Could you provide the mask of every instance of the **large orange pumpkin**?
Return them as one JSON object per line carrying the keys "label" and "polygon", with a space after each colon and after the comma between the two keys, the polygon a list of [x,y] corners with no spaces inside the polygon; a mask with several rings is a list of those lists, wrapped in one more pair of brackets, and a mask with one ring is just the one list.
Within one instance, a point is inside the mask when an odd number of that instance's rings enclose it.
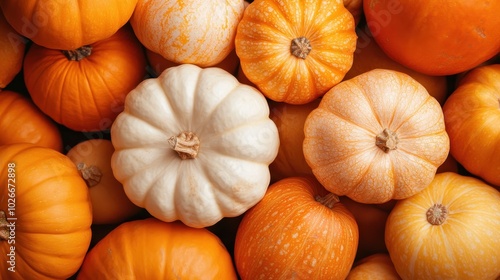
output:
{"label": "large orange pumpkin", "polygon": [[141,82],[146,75],[146,69],[147,63],[143,48],[134,35],[131,29],[126,26],[110,37],[90,45],[71,51],[62,51],[46,48],[35,44],[31,46],[26,55],[24,63],[24,77],[26,86],[35,104],[45,113],[57,122],[73,130],[80,131],[98,131],[108,129],[117,115],[123,110],[123,105],[126,95]]}
{"label": "large orange pumpkin", "polygon": [[500,19],[497,14],[500,9],[500,1],[480,1],[458,0],[426,1],[402,0],[366,0],[363,4],[367,24],[377,42],[387,55],[402,64],[416,71],[431,75],[452,75],[469,69],[487,60],[497,54],[500,50]]}
{"label": "large orange pumpkin", "polygon": [[451,172],[437,174],[428,187],[421,192],[409,198],[399,201],[389,215],[386,226],[385,239],[389,254],[397,272],[404,279],[497,279],[500,275],[500,192],[478,179]]}
{"label": "large orange pumpkin", "polygon": [[0,278],[13,280],[38,279],[66,279],[75,274],[81,265],[88,250],[91,238],[91,227],[92,217],[89,193],[84,181],[80,176],[74,164],[64,155],[52,149],[36,146],[30,143],[23,143],[0,146],[0,253],[2,257],[0,264]]}
{"label": "large orange pumpkin", "polygon": [[177,279],[236,280],[237,278],[233,263],[230,255],[218,237],[205,228],[191,228],[179,222],[163,222],[154,218],[148,218],[143,220],[136,220],[123,223],[109,233],[94,246],[87,255],[79,273],[77,277],[78,280],[113,279]]}
{"label": "large orange pumpkin", "polygon": [[6,87],[21,70],[26,46],[26,40],[18,34],[6,20],[2,12],[0,10],[0,57],[2,58],[0,61],[0,90]]}
{"label": "large orange pumpkin", "polygon": [[237,231],[234,256],[237,270],[241,279],[345,279],[350,270],[354,260],[358,243],[358,228],[353,216],[339,201],[337,196],[325,190],[316,180],[305,177],[290,177],[272,184],[264,197],[259,203],[244,214]]}
{"label": "large orange pumpkin", "polygon": [[500,63],[476,68],[461,79],[460,83],[444,104],[443,109],[447,131],[450,137],[450,152],[457,161],[469,172],[480,177],[490,183],[500,187],[500,80]]}
{"label": "large orange pumpkin", "polygon": [[367,203],[383,203],[393,199],[401,199],[411,196],[425,188],[432,180],[438,168],[447,158],[449,151],[449,139],[445,129],[443,113],[440,105],[434,97],[430,96],[423,86],[408,75],[394,70],[375,69],[343,82],[332,88],[322,99],[317,109],[313,110],[306,119],[304,126],[305,137],[303,146],[305,158],[317,179],[329,190],[338,195],[345,195],[358,202]]}
{"label": "large orange pumpkin", "polygon": [[115,0],[111,1],[71,0],[66,1],[56,0],[25,0],[21,1],[13,0],[0,1],[1,7],[7,20],[17,32],[30,39],[38,45],[53,49],[64,50],[71,50],[100,41],[109,37],[127,23],[131,16],[137,3],[137,0]]}
{"label": "large orange pumpkin", "polygon": [[32,143],[41,146],[51,148],[60,152],[62,151],[62,139],[60,131],[54,122],[37,108],[31,101],[19,93],[12,91],[6,90],[0,92],[0,131],[2,131],[2,135],[0,135],[0,145],[6,144],[25,143]]}
{"label": "large orange pumpkin", "polygon": [[235,41],[236,52],[240,60],[240,64],[245,76],[262,91],[265,96],[272,100],[294,104],[302,104],[307,103],[321,96],[333,86],[340,82],[351,66],[356,43],[355,24],[352,14],[345,8],[341,0],[331,0],[318,2],[312,0],[300,1],[255,0],[248,6],[238,26]]}

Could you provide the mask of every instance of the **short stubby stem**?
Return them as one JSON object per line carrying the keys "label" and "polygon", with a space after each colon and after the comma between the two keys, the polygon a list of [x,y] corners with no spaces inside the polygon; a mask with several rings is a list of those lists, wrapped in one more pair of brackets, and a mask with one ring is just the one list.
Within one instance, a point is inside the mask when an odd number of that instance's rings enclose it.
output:
{"label": "short stubby stem", "polygon": [[85,181],[88,187],[92,187],[98,184],[100,181],[103,175],[101,171],[98,167],[93,165],[89,166],[82,162],[77,164],[77,168],[80,173]]}
{"label": "short stubby stem", "polygon": [[305,59],[312,49],[312,47],[310,41],[304,36],[293,39],[291,43],[290,50],[293,55],[298,58]]}
{"label": "short stubby stem", "polygon": [[79,61],[91,55],[92,51],[92,47],[90,46],[83,46],[75,50],[65,50],[61,52],[66,56],[66,57],[68,60],[73,61]]}
{"label": "short stubby stem", "polygon": [[8,227],[8,224],[5,212],[2,210],[0,210],[0,241],[5,240],[7,240],[9,237],[10,231]]}
{"label": "short stubby stem", "polygon": [[385,152],[388,153],[389,151],[397,149],[397,145],[399,141],[398,137],[397,136],[394,132],[386,128],[381,132],[381,133],[376,136],[376,146],[377,146]]}
{"label": "short stubby stem", "polygon": [[172,149],[176,151],[181,159],[192,159],[196,158],[199,150],[200,144],[199,138],[192,132],[181,132],[179,135],[170,137],[168,141]]}
{"label": "short stubby stem", "polygon": [[329,208],[333,208],[333,207],[335,204],[340,202],[340,200],[338,196],[332,193],[328,193],[327,195],[323,196],[319,196],[319,195],[315,197],[315,200],[320,203],[324,205]]}
{"label": "short stubby stem", "polygon": [[448,210],[444,205],[437,203],[436,203],[427,210],[426,215],[427,221],[432,225],[440,225],[444,223],[448,216]]}

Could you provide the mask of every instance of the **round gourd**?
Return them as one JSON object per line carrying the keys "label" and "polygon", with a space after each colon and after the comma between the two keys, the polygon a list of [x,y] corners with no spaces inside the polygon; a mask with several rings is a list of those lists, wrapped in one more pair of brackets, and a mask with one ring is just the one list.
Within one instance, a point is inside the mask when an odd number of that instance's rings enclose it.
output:
{"label": "round gourd", "polygon": [[38,146],[30,143],[0,145],[0,253],[2,257],[0,264],[0,278],[14,280],[37,279],[66,279],[75,274],[81,265],[88,250],[91,238],[91,231],[92,213],[89,193],[84,181],[80,176],[73,162],[66,156],[52,149]]}
{"label": "round gourd", "polygon": [[339,84],[330,90],[322,99],[318,107],[309,114],[304,125],[305,138],[303,146],[305,158],[317,179],[330,191],[338,195],[345,195],[360,203],[383,203],[393,199],[401,199],[411,196],[425,188],[432,180],[438,168],[447,158],[449,151],[449,139],[445,129],[442,108],[434,97],[430,96],[423,86],[408,75],[394,70],[374,69]]}
{"label": "round gourd", "polygon": [[245,213],[237,231],[234,254],[234,258],[238,273],[242,280],[265,279],[345,279],[350,270],[354,260],[358,243],[358,228],[353,216],[339,201],[337,196],[327,191],[313,178],[305,177],[289,177],[271,185],[263,199],[252,208]]}
{"label": "round gourd", "polygon": [[356,43],[355,23],[352,15],[344,6],[342,0],[327,0],[318,2],[313,0],[299,1],[255,0],[247,8],[238,26],[235,41],[236,52],[240,60],[240,64],[245,77],[259,88],[265,96],[274,101],[296,104],[305,104],[321,96],[333,86],[341,81],[351,66]]}
{"label": "round gourd", "polygon": [[114,119],[123,109],[123,105],[126,94],[140,83],[146,75],[147,61],[143,49],[130,28],[124,27],[110,37],[90,45],[71,51],[62,51],[46,48],[39,45],[32,45],[26,55],[24,63],[24,80],[29,93],[35,104],[46,114],[58,123],[72,130],[79,131],[100,131],[109,129]]}
{"label": "round gourd", "polygon": [[111,128],[111,139],[115,149],[111,162],[114,175],[124,186],[126,194],[133,203],[148,210],[155,217],[164,221],[180,220],[193,227],[203,227],[212,225],[224,217],[240,215],[262,198],[270,182],[269,165],[277,155],[279,138],[276,126],[269,117],[269,108],[263,95],[255,88],[239,83],[234,76],[219,68],[201,68],[190,63],[166,69],[159,77],[144,81],[127,95],[124,111],[117,117]]}
{"label": "round gourd", "polygon": [[179,222],[166,223],[153,218],[142,219],[123,223],[109,233],[90,250],[85,259],[76,279],[80,280],[111,279],[176,279],[237,280],[236,274],[230,254],[223,245],[218,237],[205,228],[191,228]]}
{"label": "round gourd", "polygon": [[500,198],[500,192],[489,185],[478,179],[451,172],[439,173],[428,187],[422,191],[409,198],[399,201],[389,215],[386,225],[385,239],[389,254],[396,270],[402,279],[497,279],[500,274]]}
{"label": "round gourd", "polygon": [[391,260],[389,255],[386,253],[377,253],[365,257],[356,262],[353,267],[346,279],[347,280],[401,280],[401,277],[397,273]]}
{"label": "round gourd", "polygon": [[21,70],[26,46],[26,40],[12,28],[12,27],[6,20],[2,12],[0,10],[0,57],[2,58],[0,61],[0,90],[6,87],[15,77]]}

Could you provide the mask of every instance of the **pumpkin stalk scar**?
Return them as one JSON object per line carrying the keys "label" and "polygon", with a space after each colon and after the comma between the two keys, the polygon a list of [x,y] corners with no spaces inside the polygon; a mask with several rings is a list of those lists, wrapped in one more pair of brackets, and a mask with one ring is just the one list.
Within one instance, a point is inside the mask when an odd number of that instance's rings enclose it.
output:
{"label": "pumpkin stalk scar", "polygon": [[376,145],[386,153],[387,153],[391,150],[393,150],[397,149],[397,145],[399,141],[397,134],[386,128],[381,132],[381,133],[376,136]]}
{"label": "pumpkin stalk scar", "polygon": [[63,50],[62,52],[66,57],[68,60],[73,61],[79,61],[91,55],[92,51],[92,47],[87,45],[88,46],[83,46],[75,50]]}
{"label": "pumpkin stalk scar", "polygon": [[436,203],[427,210],[426,215],[427,220],[430,224],[435,225],[440,225],[444,223],[447,218],[448,214],[448,210],[447,209],[444,205],[437,203]]}
{"label": "pumpkin stalk scar", "polygon": [[3,210],[0,210],[0,240],[7,240],[9,237],[10,231],[8,227],[8,224],[5,213]]}
{"label": "pumpkin stalk scar", "polygon": [[318,194],[315,198],[316,201],[322,204],[331,209],[335,204],[340,202],[340,200],[338,196],[332,193],[328,193],[328,194],[324,196],[319,196]]}
{"label": "pumpkin stalk scar", "polygon": [[92,187],[96,185],[100,182],[101,179],[103,174],[102,173],[98,167],[93,165],[89,166],[82,162],[81,162],[77,164],[77,168],[81,175],[85,181],[88,187]]}
{"label": "pumpkin stalk scar", "polygon": [[302,36],[292,40],[290,48],[290,50],[293,55],[298,58],[305,59],[312,49],[310,42],[306,37]]}
{"label": "pumpkin stalk scar", "polygon": [[197,156],[199,149],[200,142],[198,137],[192,132],[181,132],[179,135],[170,137],[168,140],[168,142],[172,149],[176,151],[181,159],[193,159]]}

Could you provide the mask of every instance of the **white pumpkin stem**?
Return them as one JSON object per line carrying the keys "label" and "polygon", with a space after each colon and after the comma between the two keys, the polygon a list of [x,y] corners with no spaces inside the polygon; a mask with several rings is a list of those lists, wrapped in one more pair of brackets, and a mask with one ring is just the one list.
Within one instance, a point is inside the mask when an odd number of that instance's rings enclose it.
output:
{"label": "white pumpkin stem", "polygon": [[381,133],[376,136],[376,145],[385,152],[388,153],[389,151],[397,149],[397,145],[399,141],[397,135],[389,129],[385,128]]}
{"label": "white pumpkin stem", "polygon": [[432,206],[427,210],[426,215],[427,220],[430,224],[435,225],[440,225],[444,223],[448,216],[448,211],[446,207],[444,205],[437,203]]}
{"label": "white pumpkin stem", "polygon": [[199,150],[200,142],[198,137],[192,132],[183,132],[178,135],[170,137],[168,141],[172,149],[176,151],[181,159],[192,159],[196,158]]}
{"label": "white pumpkin stem", "polygon": [[2,210],[0,210],[0,240],[7,240],[9,237],[10,231],[8,227],[8,223],[7,221],[5,212]]}
{"label": "white pumpkin stem", "polygon": [[338,196],[332,193],[328,193],[327,195],[323,196],[319,196],[319,195],[315,197],[315,200],[320,203],[331,209],[335,204],[340,202],[340,200]]}
{"label": "white pumpkin stem", "polygon": [[298,58],[305,59],[312,49],[310,42],[306,37],[305,38],[304,36],[293,39],[291,43],[290,50],[293,55]]}
{"label": "white pumpkin stem", "polygon": [[65,50],[61,52],[66,56],[66,57],[68,60],[73,61],[79,61],[91,55],[92,49],[92,47],[90,46],[83,46],[75,50]]}
{"label": "white pumpkin stem", "polygon": [[77,164],[77,168],[81,175],[85,181],[88,187],[92,187],[98,184],[100,181],[103,175],[101,171],[98,167],[93,165],[89,166],[82,162],[81,162]]}

